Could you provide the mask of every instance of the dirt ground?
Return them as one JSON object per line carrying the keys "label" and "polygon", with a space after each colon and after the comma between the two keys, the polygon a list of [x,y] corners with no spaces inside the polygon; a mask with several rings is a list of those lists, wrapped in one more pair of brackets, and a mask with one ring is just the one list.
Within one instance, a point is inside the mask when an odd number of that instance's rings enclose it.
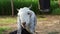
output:
{"label": "dirt ground", "polygon": [[45,19],[44,18],[40,19],[37,20],[37,24],[36,29],[37,34],[60,34],[60,16],[54,15],[56,16],[50,15],[52,16],[47,15],[49,16],[45,16],[44,15]]}
{"label": "dirt ground", "polygon": [[[36,32],[38,34],[60,34],[60,16],[58,15],[59,16],[55,15],[44,15],[44,18],[43,18],[39,16],[41,18],[37,19]],[[11,25],[6,25],[12,28],[13,30],[7,32],[10,32],[14,30],[16,30],[16,28],[17,24],[9,24]]]}

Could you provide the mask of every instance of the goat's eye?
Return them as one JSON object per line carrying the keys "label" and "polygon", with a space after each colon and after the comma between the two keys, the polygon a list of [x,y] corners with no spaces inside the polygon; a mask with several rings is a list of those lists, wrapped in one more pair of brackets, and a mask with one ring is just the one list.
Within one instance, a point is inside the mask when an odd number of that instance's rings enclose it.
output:
{"label": "goat's eye", "polygon": [[30,13],[27,14],[30,15]]}

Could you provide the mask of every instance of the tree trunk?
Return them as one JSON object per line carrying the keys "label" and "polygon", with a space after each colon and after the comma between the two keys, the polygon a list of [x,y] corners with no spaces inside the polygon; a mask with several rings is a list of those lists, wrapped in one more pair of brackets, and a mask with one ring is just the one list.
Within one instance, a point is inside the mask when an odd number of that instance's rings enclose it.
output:
{"label": "tree trunk", "polygon": [[60,0],[58,0],[59,7],[60,9]]}
{"label": "tree trunk", "polygon": [[12,12],[12,16],[14,16],[14,11],[13,0],[11,0],[11,4]]}
{"label": "tree trunk", "polygon": [[40,7],[39,0],[38,1],[38,8],[40,11]]}

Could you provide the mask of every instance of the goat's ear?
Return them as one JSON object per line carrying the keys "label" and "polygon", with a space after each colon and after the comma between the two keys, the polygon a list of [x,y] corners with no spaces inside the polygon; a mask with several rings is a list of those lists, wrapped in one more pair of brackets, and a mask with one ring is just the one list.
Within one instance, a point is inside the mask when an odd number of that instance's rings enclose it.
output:
{"label": "goat's ear", "polygon": [[16,10],[19,11],[19,9]]}

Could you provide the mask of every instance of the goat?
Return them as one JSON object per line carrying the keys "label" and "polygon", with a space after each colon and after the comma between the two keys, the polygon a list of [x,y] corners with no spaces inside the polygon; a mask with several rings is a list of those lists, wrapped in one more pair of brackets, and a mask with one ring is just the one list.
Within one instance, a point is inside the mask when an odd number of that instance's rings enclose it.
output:
{"label": "goat", "polygon": [[34,34],[37,21],[35,13],[31,10],[29,9],[31,8],[25,7],[23,8],[18,9],[17,8],[18,12],[17,16],[18,14],[17,19],[17,25],[18,23],[17,28],[18,26],[17,34],[23,34],[21,33],[22,31],[21,25],[24,29],[25,29],[32,34]]}

